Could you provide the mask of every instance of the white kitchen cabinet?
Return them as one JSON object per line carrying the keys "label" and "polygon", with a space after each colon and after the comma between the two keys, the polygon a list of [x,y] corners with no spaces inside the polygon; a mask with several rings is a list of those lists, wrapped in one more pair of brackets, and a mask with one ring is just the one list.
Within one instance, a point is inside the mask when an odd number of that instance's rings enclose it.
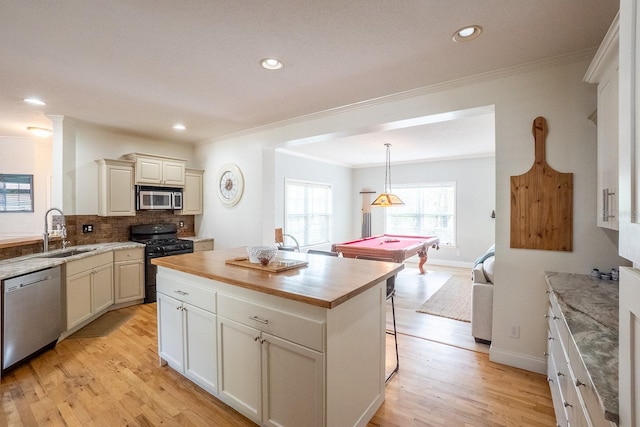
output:
{"label": "white kitchen cabinet", "polygon": [[98,180],[98,215],[103,216],[135,216],[134,166],[134,162],[125,160],[100,159],[96,161],[99,169]]}
{"label": "white kitchen cabinet", "polygon": [[[167,363],[173,368],[212,394],[217,394],[217,317],[215,313],[215,293],[183,283],[163,284],[159,281],[157,286],[158,338],[158,346],[161,364]],[[195,305],[198,301],[202,302],[199,307]]]}
{"label": "white kitchen cabinet", "polygon": [[586,81],[598,84],[597,91],[597,226],[617,230],[619,226],[618,199],[619,195],[618,186],[618,164],[619,134],[618,130],[619,74],[618,57],[619,59],[618,22],[617,18],[611,26],[595,56],[585,76]]}
{"label": "white kitchen cabinet", "polygon": [[323,418],[323,354],[223,317],[219,315],[218,328],[218,347],[220,398],[248,417],[263,425],[278,426],[321,426]]}
{"label": "white kitchen cabinet", "polygon": [[66,290],[66,330],[71,329],[89,319],[112,305],[114,301],[113,282],[113,253],[112,251],[65,263]]}
{"label": "white kitchen cabinet", "polygon": [[547,366],[547,378],[550,388],[558,426],[585,427],[615,427],[615,423],[605,419],[604,412],[594,385],[579,352],[554,293],[548,288],[549,303],[546,317],[548,321]]}
{"label": "white kitchen cabinet", "polygon": [[135,161],[135,183],[138,185],[152,185],[176,187],[185,187],[185,182],[186,160],[148,154],[132,153],[125,156],[127,159]]}
{"label": "white kitchen cabinet", "polygon": [[[323,414],[324,356],[322,350],[322,325],[291,314],[221,294],[219,298],[218,347],[220,398],[256,422],[271,426],[323,426]],[[275,334],[299,341],[302,345],[280,337]],[[304,345],[312,346],[315,350]]]}
{"label": "white kitchen cabinet", "polygon": [[[182,327],[175,313],[179,311],[180,304],[167,302],[165,297],[170,295],[174,300],[184,298],[176,292],[187,292],[185,298],[214,305],[217,322],[217,390],[213,395],[262,426],[324,426],[349,425],[365,427],[384,399],[385,361],[385,303],[386,285],[384,281],[331,309],[271,295],[211,279],[160,266],[158,270],[158,314],[160,359],[183,373],[180,345],[186,338],[177,338]],[[209,298],[184,289],[188,285],[216,294],[216,298]]]}
{"label": "white kitchen cabinet", "polygon": [[204,170],[186,169],[185,176],[185,184],[183,192],[183,205],[182,214],[187,215],[203,214],[203,178]]}
{"label": "white kitchen cabinet", "polygon": [[144,299],[144,294],[145,290],[144,285],[145,276],[144,253],[144,248],[133,248],[129,249],[122,249],[114,251],[114,280],[115,302],[116,304],[140,300]]}

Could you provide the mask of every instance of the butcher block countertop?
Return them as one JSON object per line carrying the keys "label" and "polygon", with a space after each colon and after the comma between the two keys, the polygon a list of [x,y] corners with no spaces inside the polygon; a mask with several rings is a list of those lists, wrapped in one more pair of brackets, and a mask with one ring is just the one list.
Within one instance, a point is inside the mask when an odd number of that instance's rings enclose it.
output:
{"label": "butcher block countertop", "polygon": [[260,292],[325,308],[333,308],[365,291],[381,281],[393,276],[404,268],[404,264],[353,259],[284,251],[278,251],[277,259],[308,261],[308,265],[276,273],[242,266],[226,264],[225,261],[247,256],[246,247],[232,249],[207,251],[165,257],[155,258],[151,262],[156,265]]}

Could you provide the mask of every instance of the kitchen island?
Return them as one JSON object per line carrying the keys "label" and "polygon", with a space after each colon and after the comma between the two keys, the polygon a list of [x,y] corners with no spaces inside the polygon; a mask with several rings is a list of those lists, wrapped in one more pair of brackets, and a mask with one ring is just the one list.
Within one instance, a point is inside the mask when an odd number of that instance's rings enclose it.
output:
{"label": "kitchen island", "polygon": [[261,425],[306,426],[365,426],[384,400],[385,367],[386,281],[402,269],[402,264],[283,252],[278,253],[277,262],[307,262],[303,266],[278,272],[227,264],[231,260],[246,256],[245,247],[229,250],[214,250],[154,259],[153,263],[158,265],[158,333],[160,362],[171,366],[218,398]]}

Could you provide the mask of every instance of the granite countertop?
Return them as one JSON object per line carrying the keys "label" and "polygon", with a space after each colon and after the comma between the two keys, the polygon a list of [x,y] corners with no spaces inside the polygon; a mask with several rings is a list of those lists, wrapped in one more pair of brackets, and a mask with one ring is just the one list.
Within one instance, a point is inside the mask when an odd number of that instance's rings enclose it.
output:
{"label": "granite countertop", "polygon": [[[140,247],[144,248],[144,244],[129,241],[126,242],[102,243],[68,247],[65,249],[52,250],[46,253],[38,253],[15,258],[6,259],[0,261],[0,281],[9,278],[51,267],[59,266],[67,262],[114,250]],[[52,255],[71,250],[87,250],[89,251],[62,258],[45,258],[44,255]]]}
{"label": "granite countertop", "polygon": [[619,289],[617,281],[595,279],[587,275],[547,272],[546,279],[557,300],[571,334],[602,403],[606,419],[617,422],[619,418],[618,401],[618,330],[619,308]]}

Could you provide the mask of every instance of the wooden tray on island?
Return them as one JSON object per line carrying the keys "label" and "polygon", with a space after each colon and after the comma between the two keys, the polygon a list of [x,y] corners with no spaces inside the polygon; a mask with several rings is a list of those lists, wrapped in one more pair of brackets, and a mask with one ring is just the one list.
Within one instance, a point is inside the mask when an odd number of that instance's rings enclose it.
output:
{"label": "wooden tray on island", "polygon": [[247,257],[241,257],[239,258],[234,258],[225,260],[225,264],[229,264],[249,268],[276,273],[288,270],[302,267],[308,265],[308,261],[291,259],[277,259],[264,266],[259,263],[251,263]]}

